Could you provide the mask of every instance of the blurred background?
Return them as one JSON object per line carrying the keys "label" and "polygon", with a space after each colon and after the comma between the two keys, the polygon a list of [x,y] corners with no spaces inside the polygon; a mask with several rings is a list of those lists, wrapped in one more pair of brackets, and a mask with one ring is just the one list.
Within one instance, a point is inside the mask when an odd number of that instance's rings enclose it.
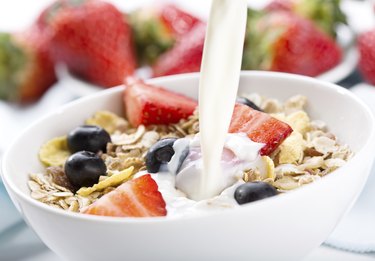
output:
{"label": "blurred background", "polygon": [[[121,84],[126,76],[134,75],[144,78],[199,71],[203,47],[206,21],[211,1],[194,0],[186,1],[106,0],[114,5],[114,9],[82,10],[75,8],[79,1],[57,2],[53,0],[25,1],[0,1],[0,157],[18,133],[39,117],[74,99]],[[375,2],[368,0],[251,0],[249,4],[248,21],[245,39],[242,69],[248,70],[272,70],[306,75],[333,82],[350,89],[366,102],[375,111],[375,92],[372,86],[375,82]],[[310,255],[306,260],[373,260],[375,248],[375,225],[368,225],[374,214],[374,207],[369,206],[370,188],[366,188],[358,204],[326,244],[362,254],[356,254],[322,247]],[[59,260],[43,244],[21,219],[14,209],[0,181],[0,260]],[[353,223],[359,223],[363,226],[353,229]]]}

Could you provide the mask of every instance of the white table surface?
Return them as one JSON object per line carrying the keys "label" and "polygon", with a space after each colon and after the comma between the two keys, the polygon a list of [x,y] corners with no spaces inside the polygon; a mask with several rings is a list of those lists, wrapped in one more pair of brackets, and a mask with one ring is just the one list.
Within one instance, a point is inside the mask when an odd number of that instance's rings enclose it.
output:
{"label": "white table surface", "polygon": [[[60,259],[42,243],[30,228],[26,227],[26,225],[22,225],[19,229],[6,238],[0,238],[0,260],[43,261],[56,261]],[[26,27],[36,18],[38,14],[51,0],[43,0],[33,1],[17,0],[5,1],[0,1],[0,31],[8,31],[21,30]],[[350,253],[323,246],[315,250],[304,259],[306,261],[317,261],[334,260],[349,261],[353,260],[362,261],[366,261],[375,260],[375,254],[369,255]],[[194,0],[187,1],[175,0],[190,9],[194,9],[195,12],[202,16],[207,14],[210,1]],[[110,0],[123,9],[129,9],[151,1],[145,0],[129,0],[125,1],[115,0]],[[367,27],[358,23],[356,30],[360,31]],[[363,9],[359,6],[354,8],[356,16]],[[3,115],[2,120],[6,119],[7,115]],[[8,116],[8,120],[12,117]]]}

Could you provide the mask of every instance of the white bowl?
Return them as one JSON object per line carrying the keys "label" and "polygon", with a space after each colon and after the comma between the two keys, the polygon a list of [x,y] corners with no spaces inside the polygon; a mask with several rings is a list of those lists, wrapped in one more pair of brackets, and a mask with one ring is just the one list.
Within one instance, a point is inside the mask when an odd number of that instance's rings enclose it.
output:
{"label": "white bowl", "polygon": [[[3,177],[5,185],[14,203],[25,219],[49,248],[66,260],[247,260],[297,260],[322,243],[345,213],[353,204],[367,179],[375,150],[374,119],[365,105],[349,91],[332,84],[301,76],[266,72],[242,72],[239,92],[254,92],[283,100],[295,94],[302,94],[308,97],[308,111],[313,119],[319,119],[325,121],[342,142],[348,144],[355,151],[355,156],[345,165],[319,181],[288,193],[264,200],[245,205],[240,208],[197,217],[167,218],[111,218],[70,213],[50,207],[31,198],[27,183],[29,172],[41,172],[43,168],[37,157],[39,146],[51,138],[65,134],[91,116],[95,111],[105,109],[118,113],[122,113],[122,87],[106,90],[73,102],[50,114],[29,127],[6,152],[3,163]],[[198,73],[149,80],[149,82],[196,97],[198,92]]]}

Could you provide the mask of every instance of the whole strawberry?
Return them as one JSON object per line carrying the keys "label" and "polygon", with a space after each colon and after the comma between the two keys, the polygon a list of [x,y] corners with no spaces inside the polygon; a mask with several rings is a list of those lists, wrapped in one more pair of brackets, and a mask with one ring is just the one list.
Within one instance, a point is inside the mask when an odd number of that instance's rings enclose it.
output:
{"label": "whole strawberry", "polygon": [[374,85],[375,85],[375,29],[363,33],[358,37],[357,42],[360,54],[359,67],[359,69],[362,75],[365,79],[365,80]]}
{"label": "whole strawberry", "polygon": [[338,25],[347,23],[346,15],[344,13],[341,9],[341,0],[273,0],[266,6],[266,10],[271,11],[280,10],[292,12],[312,21],[322,30],[333,37],[337,36],[336,35],[336,30]]}
{"label": "whole strawberry", "polygon": [[162,20],[176,38],[182,37],[198,24],[203,23],[200,19],[191,14],[172,4],[165,4],[160,10],[160,16]]}
{"label": "whole strawberry", "polygon": [[334,39],[315,26],[315,24],[308,20],[289,12],[282,11],[264,12],[260,12],[249,10],[249,14],[245,39],[245,43],[242,69],[252,69],[278,71],[305,75],[310,76],[316,76],[330,69],[339,63],[342,55],[342,51]]}
{"label": "whole strawberry", "polygon": [[153,67],[153,76],[160,76],[192,72],[199,72],[202,58],[206,27],[206,23],[199,23],[189,32],[179,39],[173,47],[173,48],[161,55]]}
{"label": "whole strawberry", "polygon": [[176,41],[190,31],[197,24],[202,21],[173,4],[170,3],[147,6],[145,6],[135,11],[130,14],[130,22],[133,32],[137,55],[138,62],[141,64],[153,64],[158,57],[173,46]]}
{"label": "whole strawberry", "polygon": [[54,65],[51,60],[48,51],[49,39],[44,32],[42,28],[35,24],[23,32],[17,33],[0,33],[0,99],[14,102],[27,103],[35,101],[50,87],[55,83],[56,79]]}
{"label": "whole strawberry", "polygon": [[70,71],[73,74],[95,84],[105,87],[110,87],[121,84],[126,76],[133,75],[135,68],[135,60],[132,42],[131,30],[126,20],[121,12],[115,7],[112,4],[97,0],[59,0],[52,5],[44,16],[52,34],[51,43],[51,53],[56,63],[65,63]]}

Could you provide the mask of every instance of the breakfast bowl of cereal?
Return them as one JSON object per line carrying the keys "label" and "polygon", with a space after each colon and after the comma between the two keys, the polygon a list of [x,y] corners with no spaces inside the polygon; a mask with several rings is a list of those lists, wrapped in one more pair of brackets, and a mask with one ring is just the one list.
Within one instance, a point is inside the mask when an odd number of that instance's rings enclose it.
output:
{"label": "breakfast bowl of cereal", "polygon": [[2,169],[4,184],[16,207],[46,245],[65,260],[147,260],[154,258],[161,260],[206,260],[212,258],[223,260],[297,260],[322,243],[353,204],[365,183],[370,170],[375,149],[375,122],[368,108],[349,91],[338,86],[308,77],[269,72],[245,72],[241,73],[238,96],[221,158],[222,176],[218,177],[215,195],[210,198],[202,198],[198,190],[202,163],[199,136],[199,118],[197,105],[199,74],[189,74],[151,79],[146,82],[130,79],[122,86],[99,92],[68,104],[42,118],[25,130],[4,155]]}

